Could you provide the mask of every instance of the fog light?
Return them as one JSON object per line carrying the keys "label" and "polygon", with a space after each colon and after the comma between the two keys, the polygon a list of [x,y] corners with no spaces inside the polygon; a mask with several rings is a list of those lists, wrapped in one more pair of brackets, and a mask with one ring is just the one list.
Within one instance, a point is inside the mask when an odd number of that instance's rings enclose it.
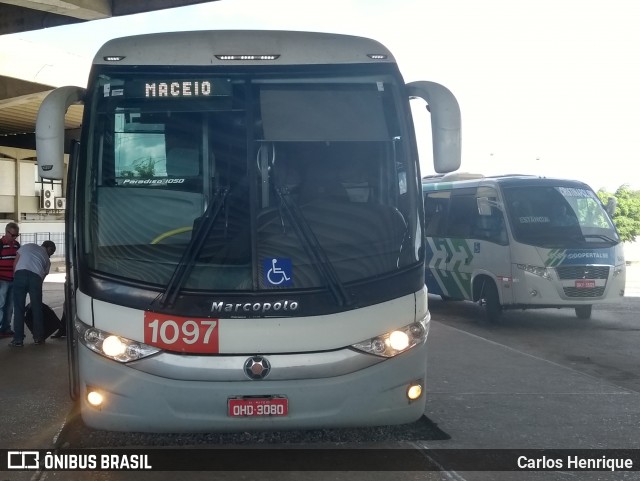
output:
{"label": "fog light", "polygon": [[539,294],[538,293],[535,289],[531,289],[533,290],[530,290],[530,295],[531,297],[535,297]]}
{"label": "fog light", "polygon": [[422,392],[422,386],[419,384],[412,384],[414,385],[410,385],[407,391],[407,396],[409,400],[413,401],[417,399],[421,396]]}
{"label": "fog light", "polygon": [[95,407],[97,407],[101,406],[104,400],[104,397],[100,392],[96,391],[89,391],[87,395],[87,399],[88,403]]}

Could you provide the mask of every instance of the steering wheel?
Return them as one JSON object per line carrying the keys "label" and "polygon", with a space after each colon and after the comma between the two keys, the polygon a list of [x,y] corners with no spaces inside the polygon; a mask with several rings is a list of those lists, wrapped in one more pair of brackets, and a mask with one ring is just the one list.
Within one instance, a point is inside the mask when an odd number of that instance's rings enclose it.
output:
{"label": "steering wheel", "polygon": [[183,233],[188,232],[192,230],[192,226],[186,226],[167,231],[159,235],[153,239],[150,243],[153,244],[157,244],[163,240],[169,237]]}

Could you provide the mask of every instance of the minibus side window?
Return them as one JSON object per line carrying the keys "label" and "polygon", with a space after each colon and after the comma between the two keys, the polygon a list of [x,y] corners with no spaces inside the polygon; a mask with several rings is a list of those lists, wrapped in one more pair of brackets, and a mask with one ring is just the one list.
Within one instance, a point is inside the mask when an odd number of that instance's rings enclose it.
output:
{"label": "minibus side window", "polygon": [[425,235],[428,237],[445,237],[445,231],[447,214],[450,200],[451,192],[447,192],[440,191],[426,194],[424,199],[425,213]]}
{"label": "minibus side window", "polygon": [[446,232],[446,237],[457,238],[471,238],[473,229],[477,222],[478,212],[475,190],[471,191],[465,190],[454,191],[451,201],[449,212],[447,217],[448,221]]}
{"label": "minibus side window", "polygon": [[508,244],[508,240],[503,213],[498,206],[497,194],[493,188],[483,187],[478,189],[476,201],[478,214],[472,237],[504,245]]}

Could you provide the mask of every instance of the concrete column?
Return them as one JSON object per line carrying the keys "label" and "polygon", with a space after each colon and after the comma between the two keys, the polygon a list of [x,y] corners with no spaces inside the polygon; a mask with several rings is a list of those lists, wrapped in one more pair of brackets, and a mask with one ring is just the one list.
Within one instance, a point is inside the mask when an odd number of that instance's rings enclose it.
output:
{"label": "concrete column", "polygon": [[14,216],[15,222],[21,222],[21,212],[20,191],[20,176],[21,178],[20,169],[20,164],[21,162],[19,157],[17,154],[15,162],[15,184],[14,207]]}

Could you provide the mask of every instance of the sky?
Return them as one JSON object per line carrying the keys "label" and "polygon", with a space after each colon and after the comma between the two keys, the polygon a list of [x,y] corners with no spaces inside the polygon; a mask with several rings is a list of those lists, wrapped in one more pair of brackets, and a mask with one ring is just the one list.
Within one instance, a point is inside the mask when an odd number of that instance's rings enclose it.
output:
{"label": "sky", "polygon": [[[16,34],[8,36],[66,50],[87,65],[72,76],[76,85],[84,86],[92,57],[102,44],[113,37],[164,31],[222,29],[277,29],[318,31],[371,37],[381,42],[393,52],[406,81],[428,80],[444,84],[459,100],[462,122],[462,171],[488,175],[518,173],[582,180],[596,190],[603,188],[612,193],[624,183],[640,190],[640,174],[633,174],[640,157],[640,2],[636,0],[238,0],[221,0],[204,4]],[[428,117],[420,114],[416,119],[423,176],[433,173],[428,137],[420,133],[429,131]]]}

